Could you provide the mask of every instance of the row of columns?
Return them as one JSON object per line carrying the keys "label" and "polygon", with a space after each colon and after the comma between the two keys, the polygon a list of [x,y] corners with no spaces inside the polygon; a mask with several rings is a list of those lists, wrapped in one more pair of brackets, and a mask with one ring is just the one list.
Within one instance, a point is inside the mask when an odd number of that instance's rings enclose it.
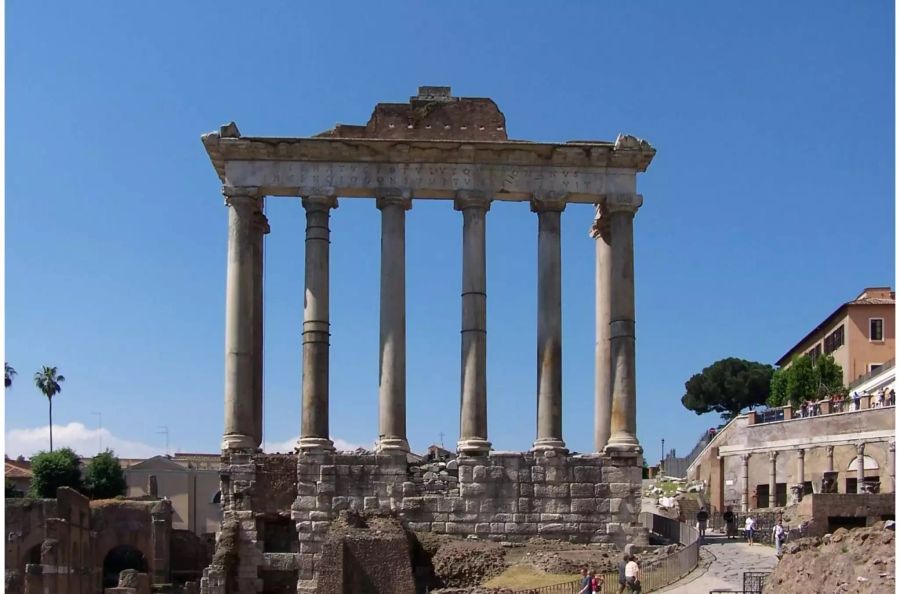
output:
{"label": "row of columns", "polygon": [[[598,199],[598,213],[591,233],[596,240],[597,334],[595,388],[595,444],[597,449],[632,455],[641,452],[636,436],[633,240],[633,216],[643,201],[639,195],[614,195]],[[224,190],[229,211],[228,265],[226,299],[226,335],[225,430],[222,449],[258,449],[262,436],[262,239],[269,229],[256,188],[228,188]],[[387,189],[375,194],[382,221],[380,309],[379,431],[378,450],[384,452],[408,452],[406,429],[405,213],[411,206],[410,191]],[[463,239],[461,353],[460,454],[481,455],[488,453],[486,359],[486,217],[491,199],[481,191],[459,191],[453,205],[463,215]],[[302,413],[300,446],[301,450],[330,450],[328,411],[329,355],[329,211],[338,206],[336,195],[325,193],[301,197],[306,216]],[[565,208],[565,193],[537,193],[530,205],[538,218],[537,428],[534,449],[566,451],[562,435],[562,367],[561,214]]]}
{"label": "row of columns", "polygon": [[[741,509],[745,512],[749,510],[750,492],[751,486],[749,480],[749,462],[751,453],[741,454],[741,483],[743,487],[741,495]],[[777,467],[778,451],[768,451],[769,465],[769,507],[775,507],[775,495],[777,483]],[[857,452],[856,463],[857,493],[864,493],[865,472],[864,457],[866,442],[855,443]],[[798,492],[797,501],[801,498],[805,475],[805,448],[798,448],[796,452],[796,483],[792,488]],[[889,441],[888,446],[889,485],[890,493],[895,490],[895,441]],[[828,444],[825,448],[826,460],[826,467],[824,472],[829,473],[834,472],[834,446]]]}

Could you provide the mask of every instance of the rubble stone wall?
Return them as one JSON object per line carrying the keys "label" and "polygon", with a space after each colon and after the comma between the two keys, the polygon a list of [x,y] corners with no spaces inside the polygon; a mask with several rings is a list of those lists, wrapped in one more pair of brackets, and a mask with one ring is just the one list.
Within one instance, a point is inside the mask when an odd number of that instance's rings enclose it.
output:
{"label": "rubble stone wall", "polygon": [[523,541],[536,536],[582,543],[646,544],[646,534],[639,523],[641,470],[635,458],[615,459],[600,455],[554,455],[495,452],[486,457],[458,458],[443,469],[409,466],[404,455],[325,453],[306,453],[298,455],[297,496],[291,510],[300,542],[298,563],[301,579],[311,579],[321,558],[322,546],[330,523],[340,510],[395,512],[411,530],[465,536],[472,535],[491,540]]}

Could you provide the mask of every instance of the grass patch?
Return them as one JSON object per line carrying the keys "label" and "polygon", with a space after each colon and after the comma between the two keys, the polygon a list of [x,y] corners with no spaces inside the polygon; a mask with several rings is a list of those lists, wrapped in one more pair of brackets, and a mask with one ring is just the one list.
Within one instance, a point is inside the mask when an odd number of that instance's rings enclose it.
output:
{"label": "grass patch", "polygon": [[487,587],[506,588],[514,589],[519,588],[527,588],[547,586],[575,580],[578,576],[567,574],[555,574],[542,572],[532,566],[524,565],[518,565],[507,568],[504,572],[482,584]]}

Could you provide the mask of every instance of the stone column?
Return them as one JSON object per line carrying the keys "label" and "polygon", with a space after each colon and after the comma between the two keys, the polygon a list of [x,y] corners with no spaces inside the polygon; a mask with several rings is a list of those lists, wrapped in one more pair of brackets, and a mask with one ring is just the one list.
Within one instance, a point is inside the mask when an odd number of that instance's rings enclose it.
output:
{"label": "stone column", "polygon": [[611,301],[610,344],[612,401],[611,422],[611,434],[604,452],[636,456],[642,452],[636,436],[635,328],[634,283],[633,219],[642,202],[642,196],[635,194],[613,194],[606,197],[605,207],[610,219],[611,261]]}
{"label": "stone column", "polygon": [[792,488],[794,503],[797,503],[801,501],[803,497],[805,468],[804,466],[805,460],[805,450],[801,448],[797,450],[797,474],[795,482]]}
{"label": "stone column", "polygon": [[825,447],[826,453],[826,472],[834,472],[834,445],[830,445]]}
{"label": "stone column", "polygon": [[741,499],[741,510],[746,513],[749,509],[750,494],[749,473],[749,465],[750,453],[746,454],[741,454],[741,460],[742,464],[741,471],[742,490]]}
{"label": "stone column", "polygon": [[259,209],[254,213],[253,236],[253,256],[255,263],[254,269],[252,319],[253,347],[252,357],[253,363],[253,387],[254,443],[257,448],[261,445],[263,437],[263,423],[264,419],[263,405],[264,339],[264,253],[265,235],[271,231],[268,220],[262,211],[263,201],[259,201]]}
{"label": "stone column", "polygon": [[777,483],[776,479],[777,471],[777,461],[778,451],[771,451],[769,454],[770,465],[769,478],[769,507],[776,507],[776,493]]}
{"label": "stone column", "polygon": [[383,190],[378,192],[376,206],[381,212],[382,233],[381,242],[379,409],[379,437],[375,451],[383,452],[392,451],[409,452],[406,429],[406,310],[405,287],[405,213],[411,206],[410,193],[397,190]]}
{"label": "stone column", "polygon": [[485,216],[490,207],[490,201],[482,192],[459,191],[453,206],[463,213],[463,260],[462,293],[461,358],[461,400],[459,453],[469,455],[485,455],[489,452],[491,443],[487,440],[486,361],[486,239]]}
{"label": "stone column", "polygon": [[612,394],[610,382],[610,314],[611,286],[611,251],[609,221],[607,217],[601,217],[601,208],[598,204],[595,220],[591,227],[590,234],[595,241],[595,379],[594,393],[595,397],[594,438],[596,451],[601,453],[609,440],[612,404]]}
{"label": "stone column", "polygon": [[895,440],[888,441],[888,449],[889,479],[890,483],[888,492],[895,492],[896,487],[895,478],[895,466],[896,462],[895,457]]}
{"label": "stone column", "polygon": [[229,226],[227,256],[225,343],[225,421],[222,450],[238,450],[255,449],[258,443],[255,437],[256,429],[254,393],[255,372],[253,311],[254,307],[256,269],[258,262],[254,247],[255,214],[258,210],[259,196],[256,187],[224,187],[223,192],[229,215]]}
{"label": "stone column", "polygon": [[856,443],[857,457],[856,461],[857,465],[857,493],[866,493],[864,486],[865,478],[864,459],[865,443]]}
{"label": "stone column", "polygon": [[333,443],[329,438],[329,404],[328,400],[329,380],[329,251],[330,236],[329,223],[330,209],[338,207],[337,199],[330,190],[320,193],[302,197],[302,204],[306,212],[305,286],[303,338],[302,424],[299,446],[302,450],[333,450]]}
{"label": "stone column", "polygon": [[536,195],[531,204],[532,211],[538,213],[538,301],[537,338],[537,436],[532,448],[537,451],[553,450],[563,452],[567,450],[562,437],[562,322],[561,283],[561,235],[560,231],[561,215],[566,205],[564,194],[547,193]]}

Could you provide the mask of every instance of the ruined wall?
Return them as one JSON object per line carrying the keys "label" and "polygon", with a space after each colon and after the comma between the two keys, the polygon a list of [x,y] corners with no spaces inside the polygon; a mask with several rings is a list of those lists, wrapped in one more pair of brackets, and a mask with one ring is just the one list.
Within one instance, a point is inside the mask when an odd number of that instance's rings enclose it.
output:
{"label": "ruined wall", "polygon": [[599,455],[567,456],[496,452],[487,457],[459,459],[442,473],[424,472],[408,468],[405,456],[366,454],[301,454],[298,458],[298,495],[293,505],[292,517],[296,522],[300,543],[298,564],[302,578],[313,577],[321,556],[322,544],[331,521],[340,510],[395,512],[412,530],[464,536],[469,535],[495,540],[521,541],[535,536],[579,542],[643,543],[646,537],[638,522],[641,471],[634,458],[618,461]]}

